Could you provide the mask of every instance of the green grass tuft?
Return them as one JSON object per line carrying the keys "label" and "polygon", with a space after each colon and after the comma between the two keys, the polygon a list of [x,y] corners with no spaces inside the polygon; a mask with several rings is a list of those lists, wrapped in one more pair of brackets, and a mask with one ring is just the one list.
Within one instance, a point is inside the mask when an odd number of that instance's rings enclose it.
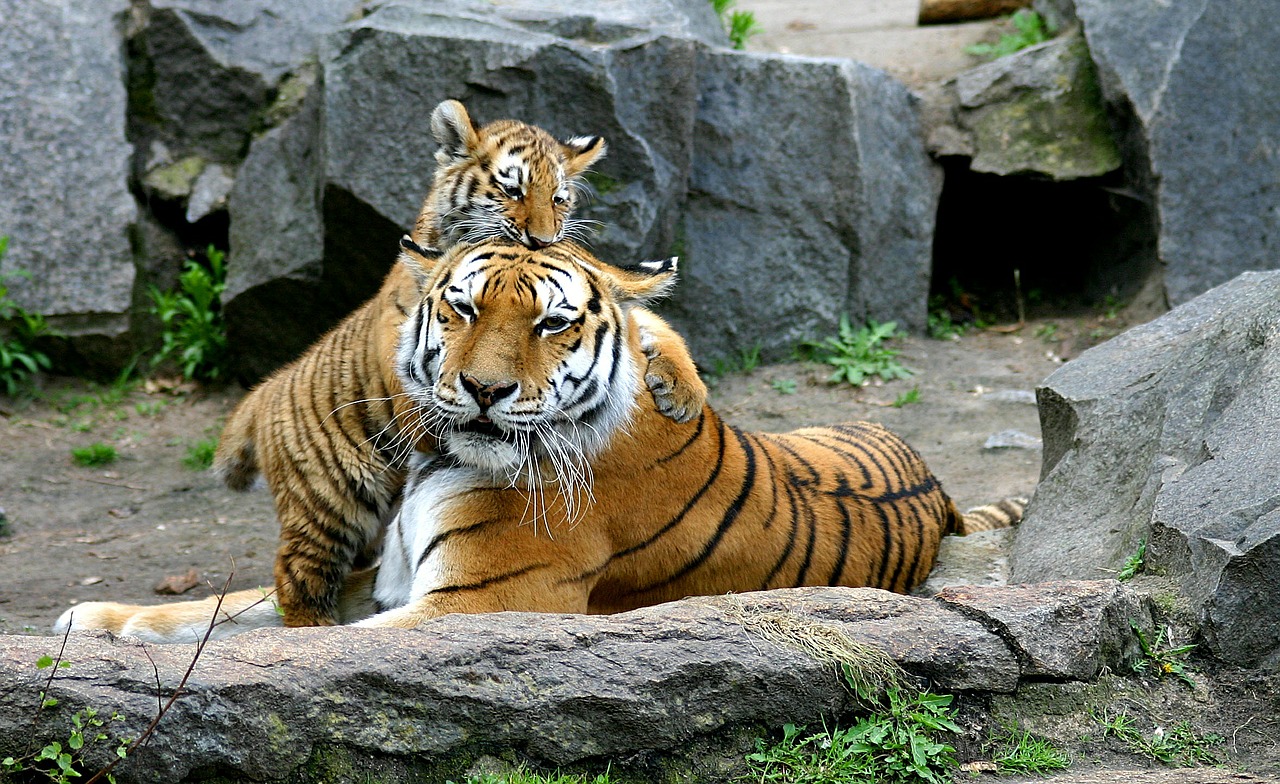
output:
{"label": "green grass tuft", "polygon": [[98,442],[82,448],[73,448],[71,452],[74,462],[78,465],[89,467],[105,465],[114,462],[118,457],[117,451],[113,446]]}
{"label": "green grass tuft", "polygon": [[186,453],[182,460],[183,465],[190,469],[199,471],[206,470],[212,466],[218,443],[218,438],[210,437],[196,442],[188,446]]}
{"label": "green grass tuft", "polygon": [[179,291],[161,292],[153,286],[149,291],[153,302],[152,313],[160,317],[163,327],[161,350],[153,360],[154,365],[168,359],[176,360],[185,378],[202,381],[218,380],[226,375],[227,341],[222,317],[220,297],[225,289],[225,253],[210,245],[206,250],[207,267],[194,261],[188,261],[184,272],[179,276]]}
{"label": "green grass tuft", "polygon": [[966,53],[991,59],[995,59],[1012,54],[1050,39],[1055,32],[1037,12],[1027,9],[1021,9],[1008,18],[1014,29],[1013,33],[1003,34],[997,44],[980,43],[971,45],[965,48]]}

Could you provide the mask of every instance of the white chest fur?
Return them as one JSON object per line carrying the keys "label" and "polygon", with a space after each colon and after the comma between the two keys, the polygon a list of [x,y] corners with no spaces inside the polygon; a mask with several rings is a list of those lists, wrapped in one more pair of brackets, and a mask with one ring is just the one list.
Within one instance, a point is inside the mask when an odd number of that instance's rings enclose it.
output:
{"label": "white chest fur", "polygon": [[436,457],[420,454],[413,457],[399,514],[391,521],[384,543],[381,562],[374,589],[374,598],[386,609],[403,606],[446,584],[449,576],[449,548],[442,545],[443,521],[453,517],[453,511],[461,496],[476,488],[492,486],[492,477],[488,473],[468,467],[433,467]]}

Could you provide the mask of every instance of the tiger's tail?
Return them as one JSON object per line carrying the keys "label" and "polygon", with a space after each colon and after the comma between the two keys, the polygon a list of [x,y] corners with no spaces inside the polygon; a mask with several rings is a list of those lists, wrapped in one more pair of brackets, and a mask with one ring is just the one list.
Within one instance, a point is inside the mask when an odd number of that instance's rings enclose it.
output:
{"label": "tiger's tail", "polygon": [[1010,497],[997,502],[972,508],[960,515],[959,524],[954,532],[959,535],[967,535],[980,532],[1016,526],[1021,522],[1029,500],[1023,497]]}
{"label": "tiger's tail", "polygon": [[213,470],[231,490],[244,492],[250,489],[260,474],[254,438],[256,430],[256,408],[254,397],[251,393],[233,410],[223,428],[213,462]]}

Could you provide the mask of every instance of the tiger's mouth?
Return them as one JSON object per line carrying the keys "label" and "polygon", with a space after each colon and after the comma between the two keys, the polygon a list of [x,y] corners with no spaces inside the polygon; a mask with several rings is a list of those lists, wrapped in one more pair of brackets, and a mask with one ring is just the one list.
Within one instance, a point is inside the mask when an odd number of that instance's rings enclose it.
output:
{"label": "tiger's mouth", "polygon": [[457,428],[457,432],[469,433],[508,442],[514,441],[514,433],[503,429],[486,416],[482,415],[463,424]]}

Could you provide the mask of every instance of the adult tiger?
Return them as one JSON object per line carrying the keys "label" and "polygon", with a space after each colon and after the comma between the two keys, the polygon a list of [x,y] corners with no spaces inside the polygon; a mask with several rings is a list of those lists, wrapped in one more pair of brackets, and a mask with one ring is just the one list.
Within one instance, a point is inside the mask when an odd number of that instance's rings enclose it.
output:
{"label": "adult tiger", "polygon": [[[644,388],[645,334],[663,329],[661,320],[642,307],[674,283],[675,259],[622,270],[603,264],[568,242],[537,251],[493,240],[422,258],[425,293],[403,328],[395,367],[411,404],[438,437],[439,450],[415,456],[401,509],[388,528],[371,598],[368,572],[349,584],[350,620],[378,608],[362,625],[410,627],[444,613],[498,611],[613,612],[692,595],[807,585],[873,586],[905,592],[928,576],[944,534],[966,532],[965,521],[915,451],[883,427],[865,422],[777,434],[740,432],[705,406],[694,420],[682,424],[662,415]],[[101,604],[77,606],[62,616],[60,628],[105,628],[154,640],[187,639],[209,623],[212,600],[151,608]],[[220,634],[278,622],[256,591],[227,596]],[[1007,522],[1014,522],[1022,509],[1012,507]]]}
{"label": "adult tiger", "polygon": [[[278,371],[250,392],[230,415],[221,436],[213,467],[233,490],[248,490],[262,474],[274,498],[282,533],[274,570],[279,603],[289,626],[334,624],[339,590],[362,550],[375,540],[404,482],[404,460],[425,432],[411,414],[406,418],[400,386],[392,367],[399,325],[418,301],[418,283],[402,262],[395,264],[377,295],[296,361]],[[407,244],[412,247],[446,246],[456,241],[503,236],[536,249],[580,230],[570,216],[578,193],[578,177],[606,152],[604,139],[594,135],[559,141],[538,127],[506,119],[477,127],[461,103],[448,99],[434,108],[430,125],[439,144],[434,181]],[[654,334],[649,376],[659,403],[670,416],[689,419],[701,408],[707,392],[679,337]]]}

